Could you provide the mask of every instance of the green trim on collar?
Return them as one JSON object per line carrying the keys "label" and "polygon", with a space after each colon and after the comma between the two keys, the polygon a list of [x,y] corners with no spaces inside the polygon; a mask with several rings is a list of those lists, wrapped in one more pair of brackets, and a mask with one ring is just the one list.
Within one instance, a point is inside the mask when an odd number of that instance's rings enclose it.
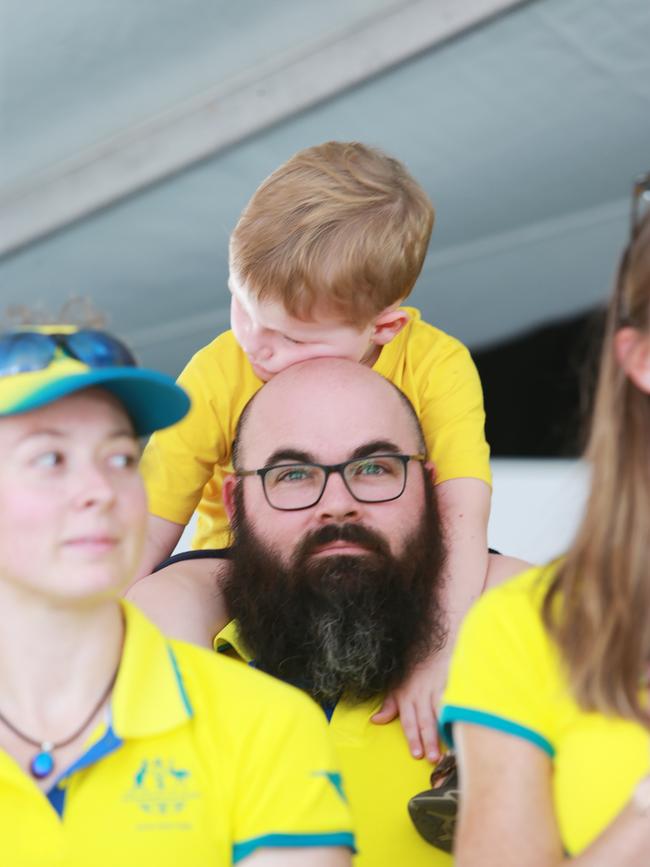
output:
{"label": "green trim on collar", "polygon": [[169,642],[149,620],[134,606],[128,602],[121,601],[126,627],[121,664],[111,702],[111,711],[114,731],[121,739],[147,737],[168,731],[186,723],[193,715],[186,684],[173,652],[174,642]]}

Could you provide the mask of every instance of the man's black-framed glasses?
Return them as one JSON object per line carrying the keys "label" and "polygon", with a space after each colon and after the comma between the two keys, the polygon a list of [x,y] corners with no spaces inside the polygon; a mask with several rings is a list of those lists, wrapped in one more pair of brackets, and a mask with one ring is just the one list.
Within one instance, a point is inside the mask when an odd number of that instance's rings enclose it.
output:
{"label": "man's black-framed glasses", "polygon": [[292,511],[310,508],[317,504],[323,495],[329,476],[335,472],[341,476],[347,489],[353,498],[362,503],[377,503],[395,500],[403,494],[406,484],[408,463],[412,460],[423,462],[427,459],[425,454],[408,455],[395,453],[374,455],[367,457],[354,459],[337,464],[329,465],[307,462],[287,462],[258,469],[237,471],[236,475],[242,477],[256,475],[260,477],[267,502],[274,509]]}

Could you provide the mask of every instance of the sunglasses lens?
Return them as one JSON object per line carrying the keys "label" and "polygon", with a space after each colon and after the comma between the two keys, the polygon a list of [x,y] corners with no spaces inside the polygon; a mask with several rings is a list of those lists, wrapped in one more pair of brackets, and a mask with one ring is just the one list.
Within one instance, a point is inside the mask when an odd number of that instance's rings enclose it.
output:
{"label": "sunglasses lens", "polygon": [[106,333],[93,330],[83,330],[66,335],[65,343],[76,357],[81,361],[91,367],[96,368],[118,366],[136,366],[136,360],[127,348],[120,342]]}
{"label": "sunglasses lens", "polygon": [[0,375],[11,375],[19,373],[41,370],[47,367],[52,360],[56,350],[56,343],[48,335],[37,333],[18,333],[0,337]]}

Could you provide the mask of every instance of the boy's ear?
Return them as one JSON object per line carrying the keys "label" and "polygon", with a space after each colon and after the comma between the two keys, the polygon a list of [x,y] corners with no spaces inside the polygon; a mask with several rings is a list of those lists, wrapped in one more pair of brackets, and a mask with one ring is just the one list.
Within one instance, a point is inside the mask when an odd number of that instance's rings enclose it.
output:
{"label": "boy's ear", "polygon": [[617,361],[627,376],[636,387],[646,394],[650,394],[650,335],[629,325],[618,330],[614,336],[614,344]]}
{"label": "boy's ear", "polygon": [[381,312],[375,319],[373,323],[373,332],[371,336],[372,342],[380,346],[388,344],[406,325],[409,321],[409,316],[406,311],[398,307],[390,307]]}
{"label": "boy's ear", "polygon": [[222,498],[227,517],[230,523],[232,524],[235,510],[234,501],[234,494],[237,483],[237,477],[231,474],[225,477],[222,486]]}

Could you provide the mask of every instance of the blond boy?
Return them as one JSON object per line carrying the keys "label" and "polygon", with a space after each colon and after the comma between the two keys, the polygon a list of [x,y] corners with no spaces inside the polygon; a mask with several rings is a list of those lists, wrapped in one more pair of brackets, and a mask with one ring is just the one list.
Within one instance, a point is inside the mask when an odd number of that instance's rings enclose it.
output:
{"label": "blond boy", "polygon": [[438,757],[434,709],[445,682],[448,659],[461,618],[484,586],[487,567],[486,531],[490,499],[489,451],[484,435],[484,414],[480,381],[467,349],[457,340],[421,320],[417,309],[399,306],[410,293],[423,265],[435,215],[428,197],[400,163],[377,150],[358,143],[329,142],[298,153],[263,182],[246,207],[230,239],[231,329],[194,355],[178,380],[192,396],[193,408],[185,420],[172,429],[154,435],[144,452],[143,469],[149,492],[151,519],[143,575],[171,552],[195,509],[199,512],[194,548],[220,548],[229,545],[229,526],[221,501],[222,478],[230,471],[231,449],[238,417],[250,397],[267,380],[290,365],[316,357],[345,357],[371,367],[401,388],[415,406],[425,432],[428,459],[436,468],[437,490],[448,546],[446,597],[449,632],[446,650],[420,665],[397,695],[390,696],[375,721],[388,722],[399,711],[413,756]]}

